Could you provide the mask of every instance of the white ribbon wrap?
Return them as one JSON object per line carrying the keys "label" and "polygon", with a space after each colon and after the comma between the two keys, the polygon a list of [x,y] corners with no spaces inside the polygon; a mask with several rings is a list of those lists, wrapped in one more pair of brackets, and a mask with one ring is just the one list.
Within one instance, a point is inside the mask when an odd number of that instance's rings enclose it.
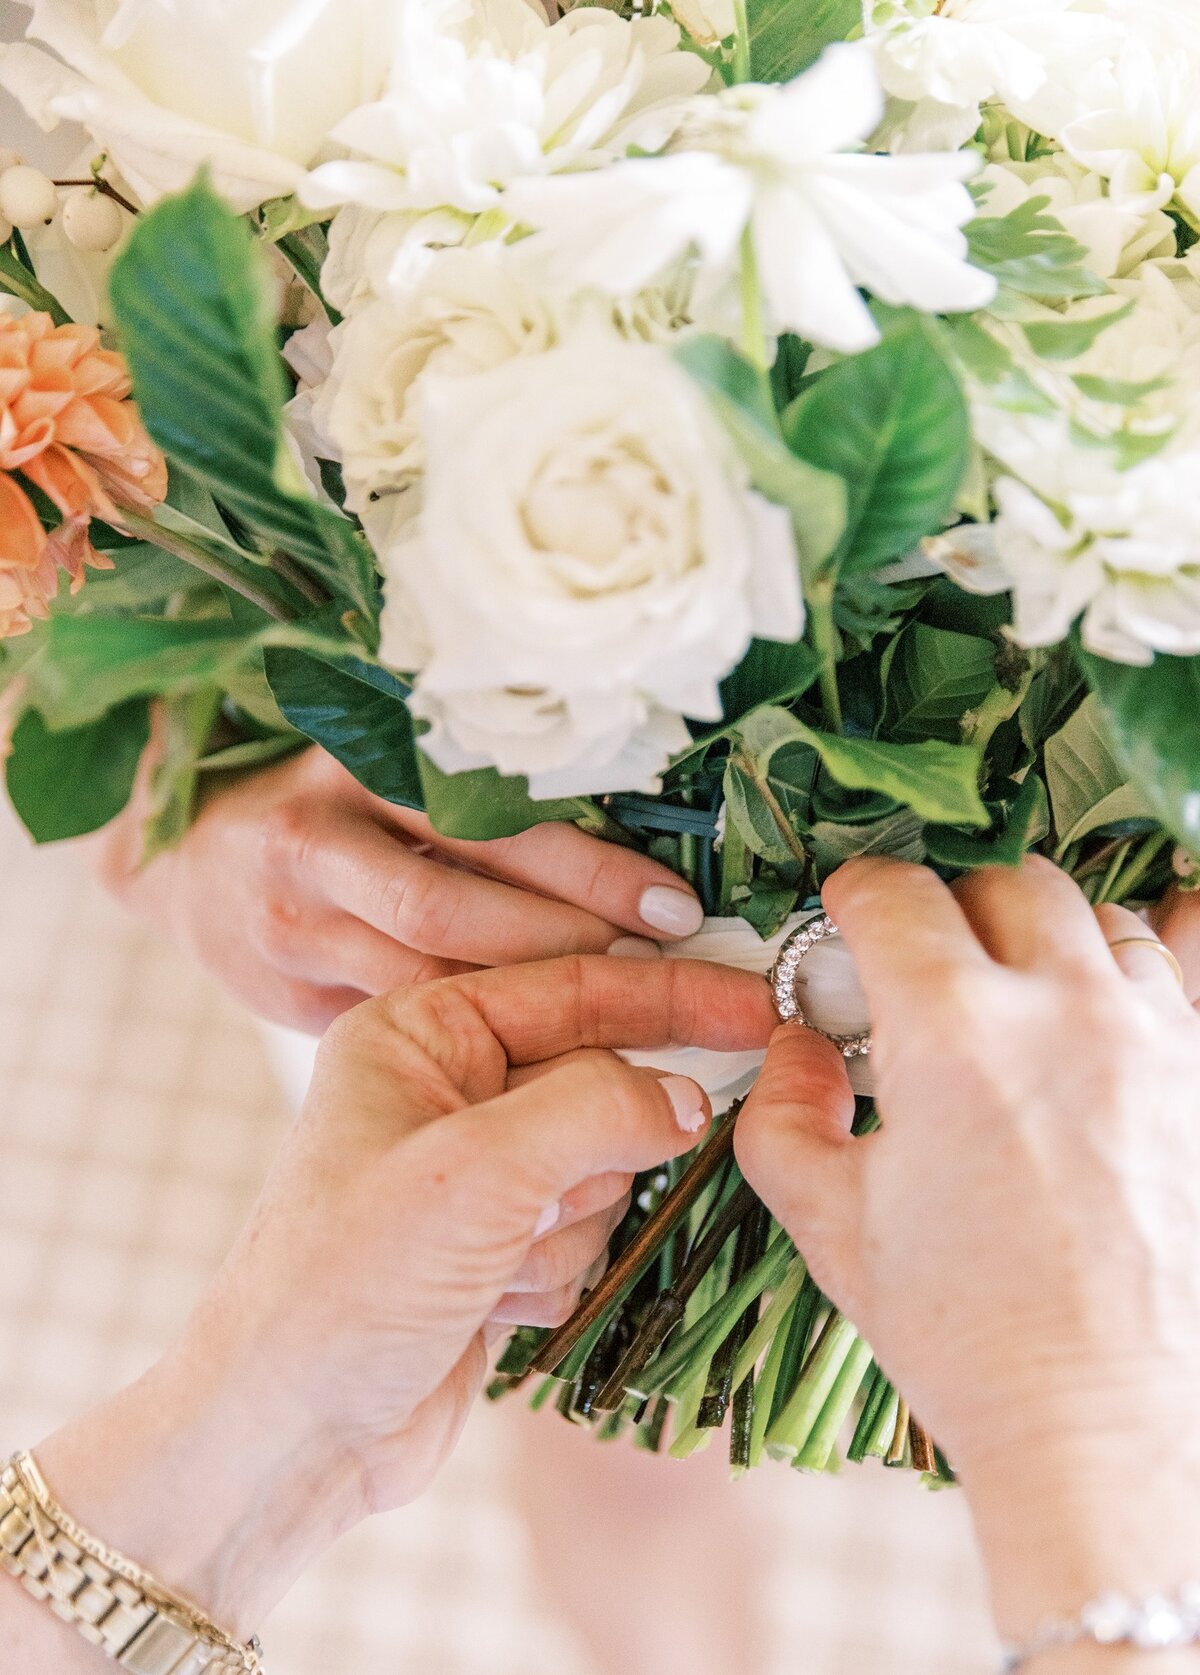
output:
{"label": "white ribbon wrap", "polygon": [[[869,1029],[869,1009],[848,948],[839,938],[818,942],[803,959],[800,971],[802,1009],[807,1020],[821,1031],[834,1035],[854,1035]],[[817,910],[793,915],[775,937],[766,942],[741,918],[709,918],[695,935],[683,941],[663,945],[664,957],[702,960],[768,976],[785,941],[799,927],[818,915]],[[705,1088],[719,1113],[747,1092],[763,1062],[763,1052],[716,1052],[691,1046],[646,1052],[627,1052],[623,1055],[630,1063],[658,1068],[693,1078]],[[869,1095],[873,1090],[869,1057],[846,1061],[854,1092]]]}

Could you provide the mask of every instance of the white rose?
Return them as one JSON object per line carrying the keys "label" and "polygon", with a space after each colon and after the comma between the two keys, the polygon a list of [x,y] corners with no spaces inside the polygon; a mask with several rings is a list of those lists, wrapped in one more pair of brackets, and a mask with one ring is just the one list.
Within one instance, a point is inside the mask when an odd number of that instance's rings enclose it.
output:
{"label": "white rose", "polygon": [[358,309],[332,334],[332,372],[314,400],[313,418],[319,434],[328,439],[331,455],[342,462],[350,506],[365,513],[372,498],[405,490],[422,470],[424,455],[419,407],[421,392],[429,378],[459,377],[486,371],[515,356],[545,350],[555,341],[555,321],[546,299],[523,280],[497,246],[428,254],[423,273],[413,287],[392,289]]}
{"label": "white rose", "polygon": [[422,514],[379,548],[385,586],[382,658],[415,677],[413,711],[431,723],[421,747],[447,773],[493,764],[505,774],[527,774],[534,797],[552,797],[654,787],[671,754],[690,742],[682,716],[713,722],[722,716],[718,684],[739,662],[754,635],[791,642],[804,626],[798,569],[788,515],[749,490],[746,474],[697,387],[662,348],[589,332],[547,353],[510,359],[487,374],[428,382],[422,405],[427,468]]}
{"label": "white rose", "polygon": [[34,11],[27,34],[45,46],[20,43],[0,48],[0,81],[46,130],[63,120],[79,121],[108,152],[144,203],[186,186],[202,163],[211,167],[216,185],[240,211],[293,191],[324,150],[329,131],[349,112],[377,97],[389,70],[395,10],[390,0],[24,0]]}

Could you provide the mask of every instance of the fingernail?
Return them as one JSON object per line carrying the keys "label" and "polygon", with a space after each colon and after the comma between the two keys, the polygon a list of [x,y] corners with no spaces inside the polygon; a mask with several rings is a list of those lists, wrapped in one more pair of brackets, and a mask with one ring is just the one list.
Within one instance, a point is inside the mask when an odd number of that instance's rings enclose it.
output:
{"label": "fingernail", "polygon": [[633,935],[619,937],[607,950],[608,955],[620,958],[657,959],[661,957],[661,949],[657,943],[649,939]]}
{"label": "fingernail", "polygon": [[559,1221],[561,1216],[561,1205],[557,1202],[546,1207],[541,1213],[534,1227],[533,1236],[535,1240],[540,1238],[550,1231]]}
{"label": "fingernail", "polygon": [[705,918],[703,906],[695,896],[683,890],[664,886],[655,886],[648,889],[641,897],[639,908],[642,919],[655,929],[668,934],[682,937],[694,934],[701,928]]}
{"label": "fingernail", "polygon": [[684,1133],[694,1134],[704,1126],[706,1115],[704,1094],[698,1084],[686,1077],[668,1076],[661,1079],[659,1084],[671,1104],[677,1125]]}

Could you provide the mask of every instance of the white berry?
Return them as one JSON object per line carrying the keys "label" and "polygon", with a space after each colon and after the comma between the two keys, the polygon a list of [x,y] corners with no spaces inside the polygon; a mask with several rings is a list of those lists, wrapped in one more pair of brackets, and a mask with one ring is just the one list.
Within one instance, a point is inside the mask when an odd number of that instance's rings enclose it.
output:
{"label": "white berry", "polygon": [[12,236],[13,231],[12,224],[0,216],[0,245],[4,245],[8,243]]}
{"label": "white berry", "polygon": [[58,208],[58,193],[53,181],[41,171],[25,164],[19,164],[6,170],[0,177],[0,214],[19,228],[31,229],[53,220]]}
{"label": "white berry", "polygon": [[63,232],[72,245],[84,252],[103,252],[112,248],[119,240],[123,232],[124,220],[121,209],[113,199],[91,188],[82,188],[71,191],[65,198],[62,213]]}
{"label": "white berry", "polygon": [[21,164],[23,160],[19,153],[9,148],[0,147],[0,176],[8,170]]}

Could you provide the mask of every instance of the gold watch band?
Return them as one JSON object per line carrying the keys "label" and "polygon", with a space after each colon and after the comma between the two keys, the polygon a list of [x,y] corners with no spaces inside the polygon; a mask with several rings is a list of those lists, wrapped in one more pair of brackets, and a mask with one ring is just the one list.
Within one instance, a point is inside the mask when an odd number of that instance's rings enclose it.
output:
{"label": "gold watch band", "polygon": [[35,1461],[27,1454],[16,1454],[0,1475],[0,1564],[34,1597],[131,1675],[263,1675],[259,1642],[241,1646],[208,1621],[196,1607],[165,1589],[143,1570],[81,1529],[51,1497]]}

